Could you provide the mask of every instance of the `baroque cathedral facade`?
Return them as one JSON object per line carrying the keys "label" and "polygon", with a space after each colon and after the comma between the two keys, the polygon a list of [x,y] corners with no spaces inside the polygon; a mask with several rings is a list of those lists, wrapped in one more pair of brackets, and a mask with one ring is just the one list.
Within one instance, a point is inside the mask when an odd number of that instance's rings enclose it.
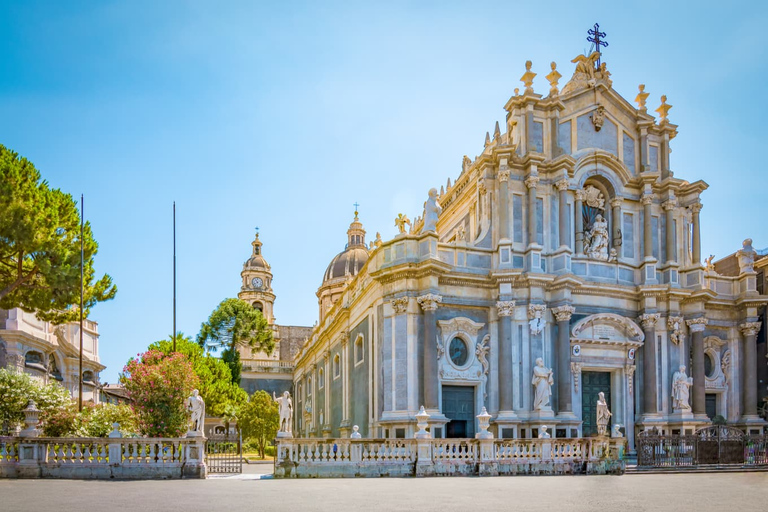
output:
{"label": "baroque cathedral facade", "polygon": [[[533,438],[545,424],[554,437],[578,437],[596,434],[595,405],[602,391],[611,411],[611,431],[625,434],[632,449],[638,431],[653,427],[670,434],[690,431],[710,423],[717,416],[751,431],[764,429],[765,421],[759,416],[758,339],[764,344],[764,274],[755,270],[756,253],[748,240],[734,256],[736,268],[727,275],[718,274],[711,260],[702,261],[699,213],[707,183],[677,177],[670,167],[670,143],[677,134],[665,96],[652,116],[642,84],[633,105],[613,89],[607,67],[596,54],[576,57],[573,77],[560,89],[560,74],[552,62],[547,95],[534,92],[532,64],[527,62],[522,85],[505,104],[506,124],[487,134],[482,154],[472,159],[464,157],[458,178],[430,194],[424,214],[406,229],[406,218],[399,217],[400,235],[366,245],[364,228],[357,215],[349,228],[347,247],[329,264],[318,292],[319,323],[290,347],[295,437],[347,437],[355,424],[364,437],[413,437],[419,406],[426,408],[433,437],[475,437],[477,416],[484,406],[492,416],[491,429],[499,437]],[[251,303],[270,294],[269,281],[249,282],[258,264],[244,267],[243,293]]]}

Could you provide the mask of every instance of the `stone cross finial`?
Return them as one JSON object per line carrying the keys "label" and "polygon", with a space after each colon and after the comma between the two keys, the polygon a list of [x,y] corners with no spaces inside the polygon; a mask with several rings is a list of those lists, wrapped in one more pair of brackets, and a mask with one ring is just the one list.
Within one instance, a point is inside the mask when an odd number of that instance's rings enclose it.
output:
{"label": "stone cross finial", "polygon": [[551,61],[551,72],[545,77],[550,83],[550,96],[557,96],[559,91],[558,90],[558,86],[559,80],[562,76],[556,69],[556,63]]}
{"label": "stone cross finial", "polygon": [[660,122],[666,121],[668,116],[668,112],[673,106],[666,103],[667,99],[666,95],[661,95],[661,104],[656,111],[660,117]]}
{"label": "stone cross finial", "polygon": [[645,88],[644,84],[641,84],[637,87],[639,88],[639,92],[635,99],[635,101],[638,105],[640,112],[647,112],[646,101],[650,93],[644,92]]}
{"label": "stone cross finial", "polygon": [[534,77],[538,74],[531,72],[532,63],[529,59],[525,64],[526,72],[520,79],[525,86],[525,92],[526,94],[534,92],[532,86]]}

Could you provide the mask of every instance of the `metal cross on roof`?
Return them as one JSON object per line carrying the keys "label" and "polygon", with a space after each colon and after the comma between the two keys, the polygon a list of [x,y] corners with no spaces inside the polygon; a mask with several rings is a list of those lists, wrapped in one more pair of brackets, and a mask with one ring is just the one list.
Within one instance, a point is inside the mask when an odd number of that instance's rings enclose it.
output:
{"label": "metal cross on roof", "polygon": [[256,233],[258,237],[259,231],[259,227],[257,227],[259,226],[255,227]]}
{"label": "metal cross on roof", "polygon": [[359,202],[358,204],[357,202],[353,204],[355,207],[355,211],[357,211],[359,206]]}
{"label": "metal cross on roof", "polygon": [[597,51],[600,55],[596,62],[597,67],[600,67],[601,46],[606,48],[609,44],[602,39],[606,37],[606,33],[599,30],[599,24],[595,22],[593,29],[588,30],[588,34],[587,41],[593,43],[590,53],[593,51]]}

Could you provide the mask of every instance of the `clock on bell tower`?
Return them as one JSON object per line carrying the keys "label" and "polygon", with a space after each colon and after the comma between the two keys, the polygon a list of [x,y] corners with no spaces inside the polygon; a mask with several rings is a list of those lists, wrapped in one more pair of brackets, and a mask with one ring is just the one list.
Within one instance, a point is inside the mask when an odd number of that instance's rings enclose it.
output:
{"label": "clock on bell tower", "polygon": [[262,244],[257,233],[253,242],[252,241],[253,251],[251,257],[244,263],[241,275],[242,280],[241,287],[238,298],[251,304],[262,312],[264,316],[270,325],[274,324],[273,306],[275,298],[271,285],[272,277],[271,268],[262,255]]}

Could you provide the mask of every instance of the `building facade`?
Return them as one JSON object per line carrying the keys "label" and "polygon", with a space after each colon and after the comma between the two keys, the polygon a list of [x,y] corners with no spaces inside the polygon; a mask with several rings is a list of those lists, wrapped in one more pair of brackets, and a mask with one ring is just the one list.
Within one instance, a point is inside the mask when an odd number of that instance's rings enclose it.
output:
{"label": "building facade", "polygon": [[482,154],[472,159],[464,156],[458,178],[430,194],[423,214],[408,228],[400,216],[400,235],[365,246],[365,231],[356,216],[348,232],[348,247],[330,263],[318,292],[320,320],[294,361],[294,436],[345,437],[356,424],[364,437],[412,437],[416,428],[415,414],[424,404],[434,437],[473,437],[477,429],[475,416],[485,407],[492,416],[492,430],[500,437],[536,438],[542,424],[556,437],[590,436],[597,432],[595,405],[601,392],[611,409],[610,423],[625,433],[632,448],[637,431],[655,426],[667,434],[693,430],[719,416],[748,430],[761,430],[766,423],[758,415],[756,336],[761,327],[759,316],[768,298],[758,291],[753,252],[745,244],[733,276],[709,272],[701,259],[701,196],[708,184],[677,177],[670,164],[670,144],[677,134],[664,95],[654,117],[645,105],[649,95],[641,84],[634,105],[613,89],[609,71],[596,54],[574,58],[575,72],[561,91],[554,62],[546,77],[551,87],[545,96],[534,91],[530,60],[521,79],[524,88],[505,102],[506,123],[486,135]]}
{"label": "building facade", "polygon": [[[39,379],[43,382],[56,381],[66,388],[75,400],[79,395],[79,323],[71,323],[58,326],[38,319],[33,313],[28,313],[18,308],[8,310],[0,310],[0,368],[8,367],[20,372],[25,372]],[[105,367],[99,363],[99,336],[97,323],[87,319],[84,321],[83,340],[83,400],[100,403],[100,373]]]}

